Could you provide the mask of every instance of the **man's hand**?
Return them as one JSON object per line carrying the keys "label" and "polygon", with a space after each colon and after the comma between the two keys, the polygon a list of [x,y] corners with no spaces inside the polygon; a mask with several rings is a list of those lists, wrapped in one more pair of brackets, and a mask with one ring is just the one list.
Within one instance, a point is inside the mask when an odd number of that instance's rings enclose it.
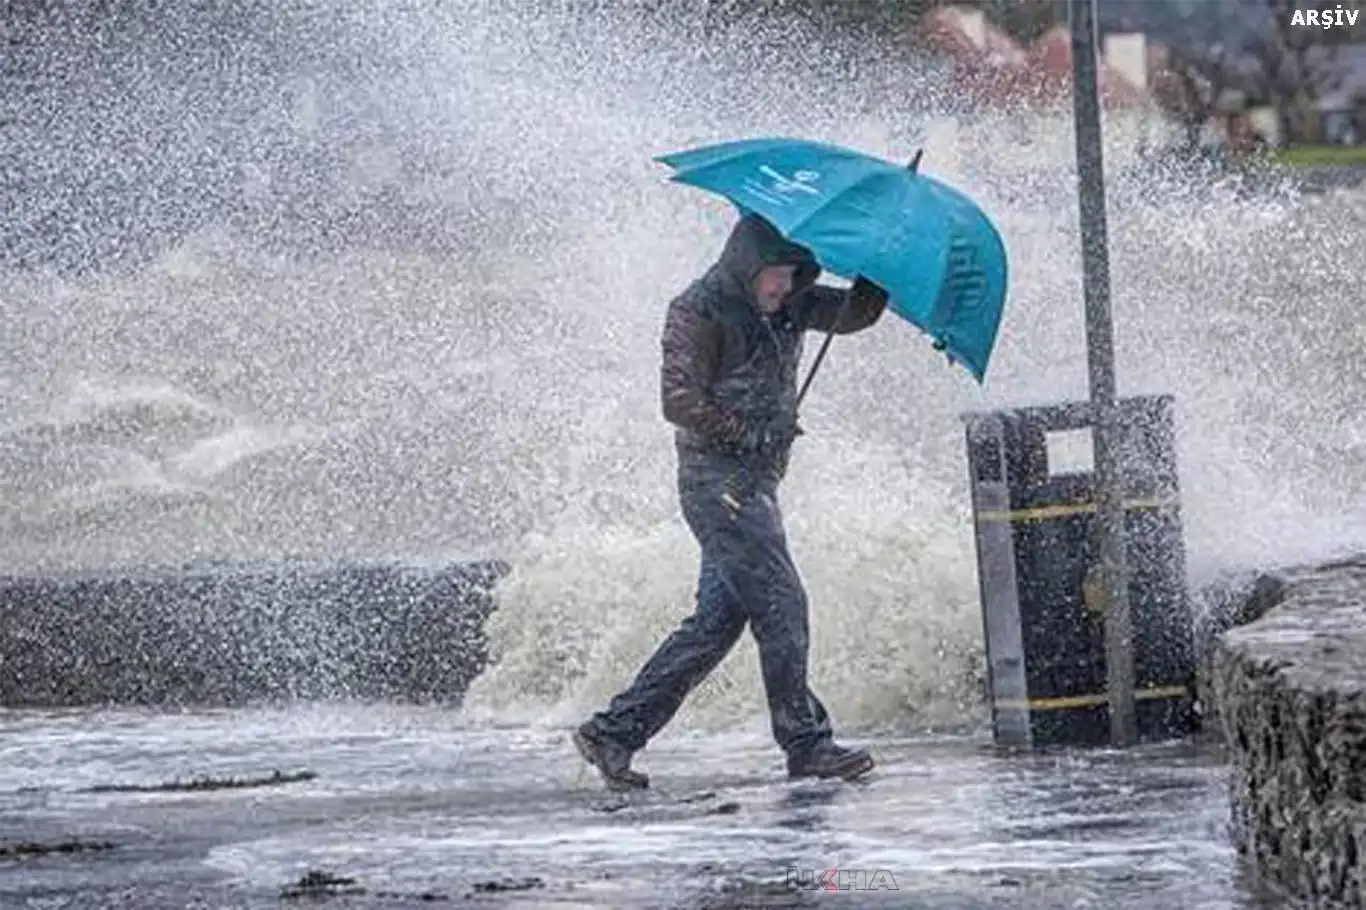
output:
{"label": "man's hand", "polygon": [[880,311],[886,304],[888,300],[888,295],[882,287],[860,275],[855,280],[849,290],[851,297],[851,306],[857,310],[867,309]]}
{"label": "man's hand", "polygon": [[888,295],[882,287],[859,275],[848,289],[838,289],[821,285],[814,286],[806,291],[798,308],[801,323],[805,329],[827,333],[848,334],[863,330],[878,321],[888,304]]}

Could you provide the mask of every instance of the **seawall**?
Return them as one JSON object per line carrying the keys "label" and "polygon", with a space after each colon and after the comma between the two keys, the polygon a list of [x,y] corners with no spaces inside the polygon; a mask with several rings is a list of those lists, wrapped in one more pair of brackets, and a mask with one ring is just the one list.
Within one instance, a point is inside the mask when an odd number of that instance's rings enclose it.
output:
{"label": "seawall", "polygon": [[1238,849],[1262,882],[1311,907],[1366,907],[1366,872],[1361,857],[1366,848],[1366,556],[1349,560],[1264,574],[1238,598],[1229,599],[1220,624],[1228,628],[1210,637],[1201,680],[1207,723],[1220,735],[1229,754],[1233,838]]}
{"label": "seawall", "polygon": [[458,701],[488,660],[483,625],[493,608],[492,588],[510,569],[500,561],[428,567],[398,565],[234,564],[51,577],[0,577],[0,705],[8,707],[62,707],[98,705],[227,706],[297,699],[395,699],[409,701]]}

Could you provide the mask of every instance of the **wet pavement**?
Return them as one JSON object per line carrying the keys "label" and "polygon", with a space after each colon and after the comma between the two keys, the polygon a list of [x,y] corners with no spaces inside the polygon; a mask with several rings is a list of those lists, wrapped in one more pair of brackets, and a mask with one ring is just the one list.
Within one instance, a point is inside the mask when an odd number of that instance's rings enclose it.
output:
{"label": "wet pavement", "polygon": [[[351,705],[171,714],[132,712],[0,712],[0,908],[441,907],[831,907],[1255,908],[1227,836],[1226,772],[1217,755],[1192,743],[1163,744],[1121,753],[1104,750],[1015,757],[996,753],[987,734],[866,737],[881,764],[865,783],[788,783],[778,753],[764,733],[665,733],[637,761],[654,780],[651,792],[627,797],[608,794],[578,760],[563,731],[531,728],[466,729],[454,713],[426,708]],[[301,778],[229,789],[157,789],[207,778],[255,783],[276,771]],[[74,842],[87,848],[42,856],[18,847]],[[334,884],[289,891],[311,872],[334,876]]]}

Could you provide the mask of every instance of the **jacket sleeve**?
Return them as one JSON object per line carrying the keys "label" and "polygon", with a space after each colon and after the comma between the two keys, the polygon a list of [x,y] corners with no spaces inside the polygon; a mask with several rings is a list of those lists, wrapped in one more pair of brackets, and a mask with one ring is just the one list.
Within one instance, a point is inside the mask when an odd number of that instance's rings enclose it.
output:
{"label": "jacket sleeve", "polygon": [[740,441],[744,427],[740,418],[717,405],[709,396],[709,387],[719,367],[721,354],[721,334],[713,322],[676,299],[669,307],[662,338],[661,393],[663,415],[668,422],[724,445],[734,445]]}
{"label": "jacket sleeve", "polygon": [[850,334],[870,327],[881,317],[888,300],[886,293],[877,285],[860,277],[847,291],[818,285],[812,287],[803,294],[799,306],[803,325],[805,329],[838,334]]}

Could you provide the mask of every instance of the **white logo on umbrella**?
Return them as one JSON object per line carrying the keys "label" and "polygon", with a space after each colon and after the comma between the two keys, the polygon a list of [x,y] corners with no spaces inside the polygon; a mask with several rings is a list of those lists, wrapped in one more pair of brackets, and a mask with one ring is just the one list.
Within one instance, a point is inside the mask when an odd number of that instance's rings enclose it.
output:
{"label": "white logo on umbrella", "polygon": [[771,203],[780,205],[789,204],[797,193],[802,193],[819,197],[822,192],[812,184],[819,180],[821,173],[813,170],[799,170],[788,176],[767,165],[762,165],[758,169],[761,174],[768,179],[766,183],[752,178],[745,180],[745,189]]}

